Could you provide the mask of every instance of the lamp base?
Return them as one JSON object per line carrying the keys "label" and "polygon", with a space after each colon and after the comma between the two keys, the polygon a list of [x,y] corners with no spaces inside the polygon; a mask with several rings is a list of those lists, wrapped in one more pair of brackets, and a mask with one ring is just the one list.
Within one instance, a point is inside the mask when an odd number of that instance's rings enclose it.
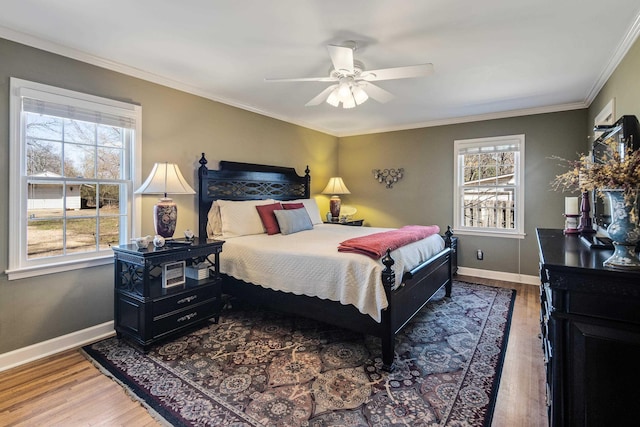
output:
{"label": "lamp base", "polygon": [[156,234],[166,238],[172,238],[175,231],[177,222],[177,205],[169,198],[161,198],[154,207],[154,225]]}
{"label": "lamp base", "polygon": [[339,220],[341,205],[341,200],[338,195],[333,195],[330,199],[330,212],[332,217],[332,221],[336,222]]}

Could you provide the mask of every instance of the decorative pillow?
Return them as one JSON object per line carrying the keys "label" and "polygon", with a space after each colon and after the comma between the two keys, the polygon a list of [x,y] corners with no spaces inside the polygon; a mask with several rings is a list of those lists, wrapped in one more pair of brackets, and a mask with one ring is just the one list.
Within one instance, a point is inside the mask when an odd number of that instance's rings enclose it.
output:
{"label": "decorative pillow", "polygon": [[274,210],[273,212],[278,222],[282,234],[285,235],[307,230],[313,229],[313,225],[305,208],[299,208],[301,209],[279,210]]}
{"label": "decorative pillow", "polygon": [[268,235],[280,233],[280,229],[274,213],[275,210],[282,210],[282,205],[278,202],[272,204],[256,206],[259,215],[263,225]]}
{"label": "decorative pillow", "polygon": [[265,232],[261,219],[255,207],[261,205],[273,204],[276,200],[270,199],[263,200],[235,201],[222,200],[218,200],[222,225],[222,238],[236,237],[246,235],[261,234]]}
{"label": "decorative pillow", "polygon": [[311,220],[312,224],[319,224],[323,223],[317,204],[315,199],[300,199],[296,200],[293,200],[285,202],[289,204],[292,203],[303,203],[304,206]]}
{"label": "decorative pillow", "polygon": [[303,203],[283,203],[282,205],[283,209],[288,210],[296,209],[305,208]]}
{"label": "decorative pillow", "polygon": [[207,225],[206,229],[208,238],[214,238],[222,236],[222,223],[220,213],[220,209],[217,201],[214,201],[208,213]]}

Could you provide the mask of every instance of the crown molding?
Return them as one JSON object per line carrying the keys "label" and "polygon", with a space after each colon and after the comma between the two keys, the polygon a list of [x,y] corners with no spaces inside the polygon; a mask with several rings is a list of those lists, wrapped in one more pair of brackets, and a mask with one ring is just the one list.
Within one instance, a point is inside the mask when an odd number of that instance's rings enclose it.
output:
{"label": "crown molding", "polygon": [[640,11],[623,39],[618,46],[607,63],[585,99],[585,102],[589,107],[594,100],[628,52],[635,42],[640,34]]}

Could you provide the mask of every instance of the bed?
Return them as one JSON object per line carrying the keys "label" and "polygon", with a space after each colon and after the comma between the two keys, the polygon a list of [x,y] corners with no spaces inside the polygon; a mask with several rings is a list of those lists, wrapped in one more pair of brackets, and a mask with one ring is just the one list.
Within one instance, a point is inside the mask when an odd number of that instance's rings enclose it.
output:
{"label": "bed", "polygon": [[[404,262],[412,248],[399,248],[393,252],[388,250],[380,260],[371,260],[360,254],[338,253],[336,243],[348,236],[366,234],[370,227],[352,227],[314,222],[312,229],[286,235],[268,235],[264,233],[225,239],[225,252],[221,258],[223,292],[239,299],[277,310],[315,319],[354,331],[380,337],[383,369],[392,370],[395,353],[395,336],[429,300],[443,286],[448,298],[451,293],[451,232],[449,228],[444,239],[437,235],[409,245],[421,248],[432,247],[429,253],[423,253],[424,261],[413,256],[413,260]],[[304,176],[299,176],[294,168],[224,161],[220,161],[218,170],[209,170],[204,152],[199,162],[199,236],[212,235],[212,203],[221,204],[224,210],[229,203],[238,202],[268,204],[267,200],[282,202],[310,201],[310,172],[308,166]],[[360,301],[361,295],[330,298],[324,285],[315,287],[326,293],[301,289],[283,291],[270,288],[266,275],[263,283],[261,266],[269,270],[278,270],[282,282],[303,283],[298,275],[310,272],[312,279],[307,280],[315,285],[322,280],[337,281],[332,264],[367,264],[366,280],[350,272],[344,273],[352,280],[375,281],[377,291],[366,291],[369,286],[351,284],[351,289],[360,288],[371,294],[376,302],[353,303],[348,299]],[[311,265],[301,258],[292,263],[293,270],[287,270],[275,263],[284,246],[296,247],[296,251],[287,257],[302,256],[298,241],[312,239],[316,245],[320,235],[328,241],[327,257],[334,257],[333,261],[318,257],[317,265]],[[239,279],[243,267],[252,271],[254,282]],[[251,253],[253,247],[263,247],[263,252]],[[317,253],[326,251],[316,246]]]}

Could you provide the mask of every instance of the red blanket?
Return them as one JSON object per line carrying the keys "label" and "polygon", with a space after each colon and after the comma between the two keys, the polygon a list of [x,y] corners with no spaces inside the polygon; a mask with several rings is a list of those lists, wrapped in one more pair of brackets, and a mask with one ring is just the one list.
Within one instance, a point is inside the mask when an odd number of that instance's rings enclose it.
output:
{"label": "red blanket", "polygon": [[338,247],[338,252],[350,252],[363,254],[375,259],[379,259],[385,254],[387,249],[394,250],[408,244],[425,238],[438,233],[441,229],[436,225],[427,226],[411,225],[394,230],[372,234],[347,240],[340,243]]}

